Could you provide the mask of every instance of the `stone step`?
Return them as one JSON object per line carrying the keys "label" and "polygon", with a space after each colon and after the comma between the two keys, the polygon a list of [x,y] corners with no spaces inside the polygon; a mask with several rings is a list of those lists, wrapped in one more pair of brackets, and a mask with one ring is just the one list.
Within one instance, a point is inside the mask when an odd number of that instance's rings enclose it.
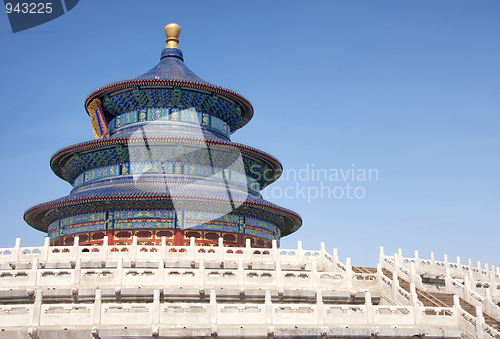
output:
{"label": "stone step", "polygon": [[377,269],[376,268],[372,268],[362,267],[353,266],[352,269],[354,273],[360,273],[371,274],[375,274],[377,273]]}

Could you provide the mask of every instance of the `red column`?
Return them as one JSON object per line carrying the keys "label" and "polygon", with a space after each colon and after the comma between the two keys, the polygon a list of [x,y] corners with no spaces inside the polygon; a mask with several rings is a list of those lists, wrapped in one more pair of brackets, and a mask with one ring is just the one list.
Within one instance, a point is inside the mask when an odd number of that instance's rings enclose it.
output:
{"label": "red column", "polygon": [[109,229],[107,231],[106,229],[106,234],[108,238],[108,245],[114,245],[114,231]]}
{"label": "red column", "polygon": [[183,230],[179,229],[175,229],[174,231],[173,244],[175,246],[184,246],[184,237]]}

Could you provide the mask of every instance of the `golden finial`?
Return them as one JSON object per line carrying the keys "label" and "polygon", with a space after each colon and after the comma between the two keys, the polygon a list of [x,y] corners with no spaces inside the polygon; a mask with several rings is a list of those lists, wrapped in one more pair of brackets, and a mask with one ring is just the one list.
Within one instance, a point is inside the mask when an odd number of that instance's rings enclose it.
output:
{"label": "golden finial", "polygon": [[166,48],[177,48],[178,50],[179,37],[181,30],[180,26],[179,25],[174,23],[169,23],[171,24],[166,25],[164,29],[167,38],[166,40],[167,44]]}

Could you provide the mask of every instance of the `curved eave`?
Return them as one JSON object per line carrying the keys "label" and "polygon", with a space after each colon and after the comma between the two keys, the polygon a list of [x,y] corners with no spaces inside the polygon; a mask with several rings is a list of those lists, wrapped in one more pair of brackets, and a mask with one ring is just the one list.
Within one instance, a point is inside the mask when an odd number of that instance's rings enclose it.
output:
{"label": "curved eave", "polygon": [[[269,154],[247,145],[233,142],[221,142],[180,137],[178,138],[148,138],[148,143],[151,145],[162,145],[169,142],[177,142],[181,141],[193,144],[228,147],[238,149],[247,155],[254,156],[271,164],[275,172],[281,174],[283,170],[283,167],[280,161]],[[63,180],[66,180],[62,174],[61,168],[61,164],[67,157],[72,155],[77,152],[94,150],[120,144],[127,144],[134,140],[141,141],[145,139],[139,138],[119,138],[115,139],[111,138],[104,138],[85,142],[69,146],[60,150],[51,157],[50,165],[54,173]],[[278,176],[273,180],[268,182],[268,185],[278,179]]]}
{"label": "curved eave", "polygon": [[[66,207],[66,206],[88,204],[109,201],[119,202],[130,201],[138,202],[143,201],[167,201],[172,198],[168,195],[158,195],[153,194],[146,196],[124,196],[118,197],[114,196],[94,197],[71,199],[69,196],[48,202],[36,205],[27,210],[24,214],[24,220],[32,227],[43,232],[48,232],[48,225],[43,220],[47,212],[55,208]],[[300,228],[302,224],[302,220],[298,213],[271,203],[263,204],[247,201],[242,204],[247,207],[262,209],[283,216],[285,220],[282,231],[282,236],[288,235],[294,232]],[[229,201],[220,199],[192,197],[183,197],[183,200],[197,202],[197,201],[217,203],[228,203]]]}
{"label": "curved eave", "polygon": [[170,86],[178,85],[210,92],[215,92],[238,102],[244,109],[244,113],[242,116],[242,121],[236,130],[246,125],[250,121],[253,116],[253,107],[249,101],[243,96],[236,92],[216,85],[209,85],[201,83],[187,81],[173,80],[128,80],[113,83],[102,87],[91,93],[87,98],[84,105],[86,112],[88,106],[93,99],[102,97],[110,93],[138,86],[144,87],[145,86],[160,88]]}

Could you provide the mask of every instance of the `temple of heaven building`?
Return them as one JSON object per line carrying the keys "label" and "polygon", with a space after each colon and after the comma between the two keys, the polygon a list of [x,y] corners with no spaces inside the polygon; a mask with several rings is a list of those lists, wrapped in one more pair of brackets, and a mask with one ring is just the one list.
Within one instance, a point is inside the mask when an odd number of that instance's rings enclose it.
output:
{"label": "temple of heaven building", "polygon": [[253,115],[253,107],[245,97],[233,91],[206,81],[196,75],[184,64],[183,53],[178,47],[180,28],[176,23],[165,26],[167,43],[156,66],[138,77],[105,85],[91,93],[85,101],[85,108],[91,119],[95,139],[63,148],[52,156],[50,164],[54,173],[73,186],[70,194],[62,198],[36,205],[27,210],[24,216],[25,221],[34,228],[48,233],[51,245],[71,245],[77,235],[81,245],[101,245],[106,235],[111,245],[129,245],[135,235],[140,245],[158,245],[165,236],[167,245],[187,245],[193,236],[197,245],[215,245],[221,237],[225,246],[243,246],[248,238],[253,247],[271,247],[272,242],[297,230],[303,222],[297,213],[264,200],[259,192],[280,177],[283,167],[276,158],[258,149],[230,141],[230,135],[248,123]]}

